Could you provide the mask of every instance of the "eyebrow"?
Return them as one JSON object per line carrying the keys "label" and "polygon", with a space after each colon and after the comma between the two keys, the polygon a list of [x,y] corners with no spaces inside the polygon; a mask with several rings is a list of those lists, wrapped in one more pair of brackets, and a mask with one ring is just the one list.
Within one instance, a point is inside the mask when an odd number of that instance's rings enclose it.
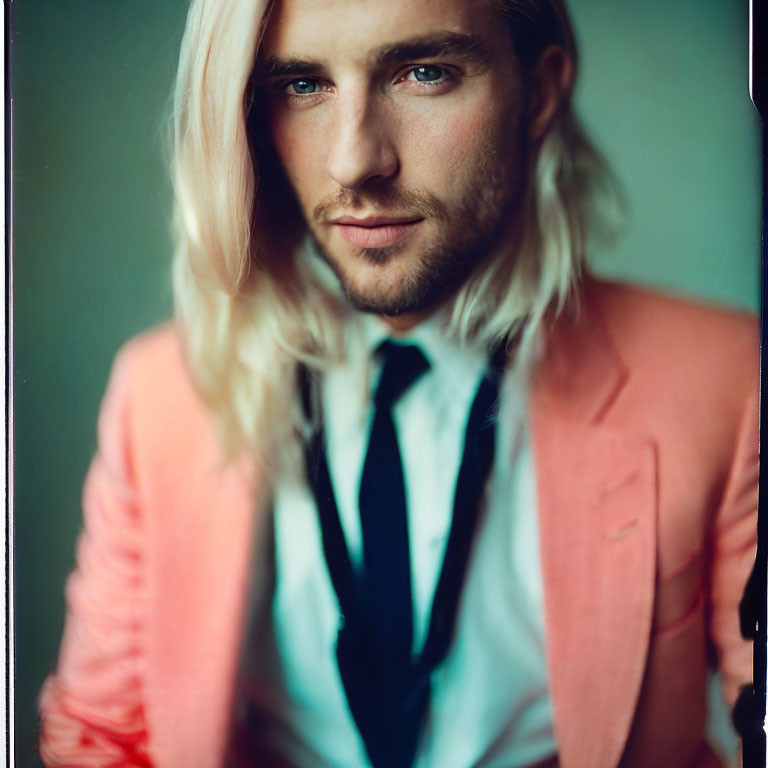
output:
{"label": "eyebrow", "polygon": [[373,58],[378,65],[398,63],[406,60],[447,57],[468,62],[486,62],[492,58],[492,49],[485,39],[479,35],[453,32],[443,32],[430,35],[408,39],[391,45],[385,45],[373,52]]}
{"label": "eyebrow", "polygon": [[[369,58],[377,67],[401,63],[405,61],[446,57],[466,63],[488,63],[493,57],[492,48],[484,38],[478,35],[452,32],[440,32],[406,39],[395,43],[386,44],[372,51]],[[287,58],[272,56],[257,65],[256,74],[265,77],[285,77],[311,73],[323,73],[328,67],[323,61],[315,59]]]}

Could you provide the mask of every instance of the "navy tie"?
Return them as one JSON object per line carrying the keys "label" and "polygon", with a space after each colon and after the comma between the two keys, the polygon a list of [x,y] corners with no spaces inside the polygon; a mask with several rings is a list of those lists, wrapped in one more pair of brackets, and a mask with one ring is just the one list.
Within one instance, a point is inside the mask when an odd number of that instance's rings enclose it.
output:
{"label": "navy tie", "polygon": [[402,756],[393,754],[393,749],[402,739],[402,717],[408,708],[407,695],[412,668],[412,606],[406,492],[400,453],[392,412],[393,405],[430,365],[417,347],[386,341],[378,349],[383,365],[374,400],[375,411],[360,485],[359,504],[363,546],[363,566],[358,579],[358,615],[347,618],[347,630],[339,638],[338,659],[349,702],[374,766],[408,765],[412,756],[413,745],[407,745]]}
{"label": "navy tie", "polygon": [[[492,354],[489,367],[478,388],[468,420],[464,449],[455,491],[453,515],[443,565],[433,599],[426,642],[418,658],[412,658],[412,609],[405,483],[391,410],[395,402],[429,365],[418,348],[386,342],[380,348],[384,363],[375,398],[375,414],[360,487],[360,510],[363,539],[363,568],[353,569],[344,538],[325,454],[322,420],[306,446],[307,475],[317,504],[327,565],[338,599],[342,618],[337,638],[336,655],[350,710],[374,768],[412,768],[428,710],[431,674],[445,658],[451,643],[472,542],[480,514],[483,489],[492,466],[498,386],[506,358],[506,344],[499,344]],[[299,379],[305,413],[312,421],[312,379],[307,369],[300,369]]]}
{"label": "navy tie", "polygon": [[397,345],[385,341],[379,350],[384,363],[375,398],[375,413],[361,481],[359,499],[364,561],[364,583],[370,602],[373,626],[382,681],[393,681],[410,663],[412,639],[412,610],[406,493],[401,459],[391,407],[429,366],[418,347]]}

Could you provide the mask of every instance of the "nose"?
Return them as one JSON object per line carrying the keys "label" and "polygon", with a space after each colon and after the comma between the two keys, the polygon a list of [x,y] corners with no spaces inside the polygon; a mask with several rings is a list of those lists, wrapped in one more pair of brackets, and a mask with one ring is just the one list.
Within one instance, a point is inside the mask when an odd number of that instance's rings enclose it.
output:
{"label": "nose", "polygon": [[399,168],[399,162],[392,135],[392,127],[383,109],[377,109],[372,96],[362,93],[355,93],[344,99],[339,99],[335,106],[336,112],[327,161],[329,174],[340,187],[351,190],[358,189],[367,182],[376,179],[385,179],[395,176]]}

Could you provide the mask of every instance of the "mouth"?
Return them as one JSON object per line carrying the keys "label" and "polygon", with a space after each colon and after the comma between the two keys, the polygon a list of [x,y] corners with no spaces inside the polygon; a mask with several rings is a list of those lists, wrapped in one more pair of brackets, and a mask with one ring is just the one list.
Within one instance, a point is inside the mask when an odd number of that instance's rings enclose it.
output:
{"label": "mouth", "polygon": [[388,248],[401,243],[415,232],[424,219],[419,217],[396,217],[374,216],[362,218],[357,218],[350,216],[343,216],[332,220],[331,224],[336,228],[343,239],[356,248],[372,249],[379,248]]}

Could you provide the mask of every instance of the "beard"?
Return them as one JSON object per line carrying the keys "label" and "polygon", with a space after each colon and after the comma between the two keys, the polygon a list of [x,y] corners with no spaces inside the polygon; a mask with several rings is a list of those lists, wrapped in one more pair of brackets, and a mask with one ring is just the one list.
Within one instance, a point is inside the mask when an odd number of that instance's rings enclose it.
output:
{"label": "beard", "polygon": [[[361,311],[390,316],[430,309],[451,296],[489,259],[506,235],[512,231],[522,195],[522,154],[518,152],[511,158],[487,157],[471,176],[458,200],[448,204],[425,190],[400,188],[395,181],[380,185],[371,183],[357,190],[342,190],[334,197],[319,204],[307,219],[316,252],[333,270],[349,303]],[[422,218],[436,230],[430,241],[411,254],[415,246],[407,241],[387,248],[356,248],[354,260],[343,258],[320,239],[332,212],[339,211],[396,211]],[[362,269],[374,275],[374,279],[360,283],[358,279]]]}

